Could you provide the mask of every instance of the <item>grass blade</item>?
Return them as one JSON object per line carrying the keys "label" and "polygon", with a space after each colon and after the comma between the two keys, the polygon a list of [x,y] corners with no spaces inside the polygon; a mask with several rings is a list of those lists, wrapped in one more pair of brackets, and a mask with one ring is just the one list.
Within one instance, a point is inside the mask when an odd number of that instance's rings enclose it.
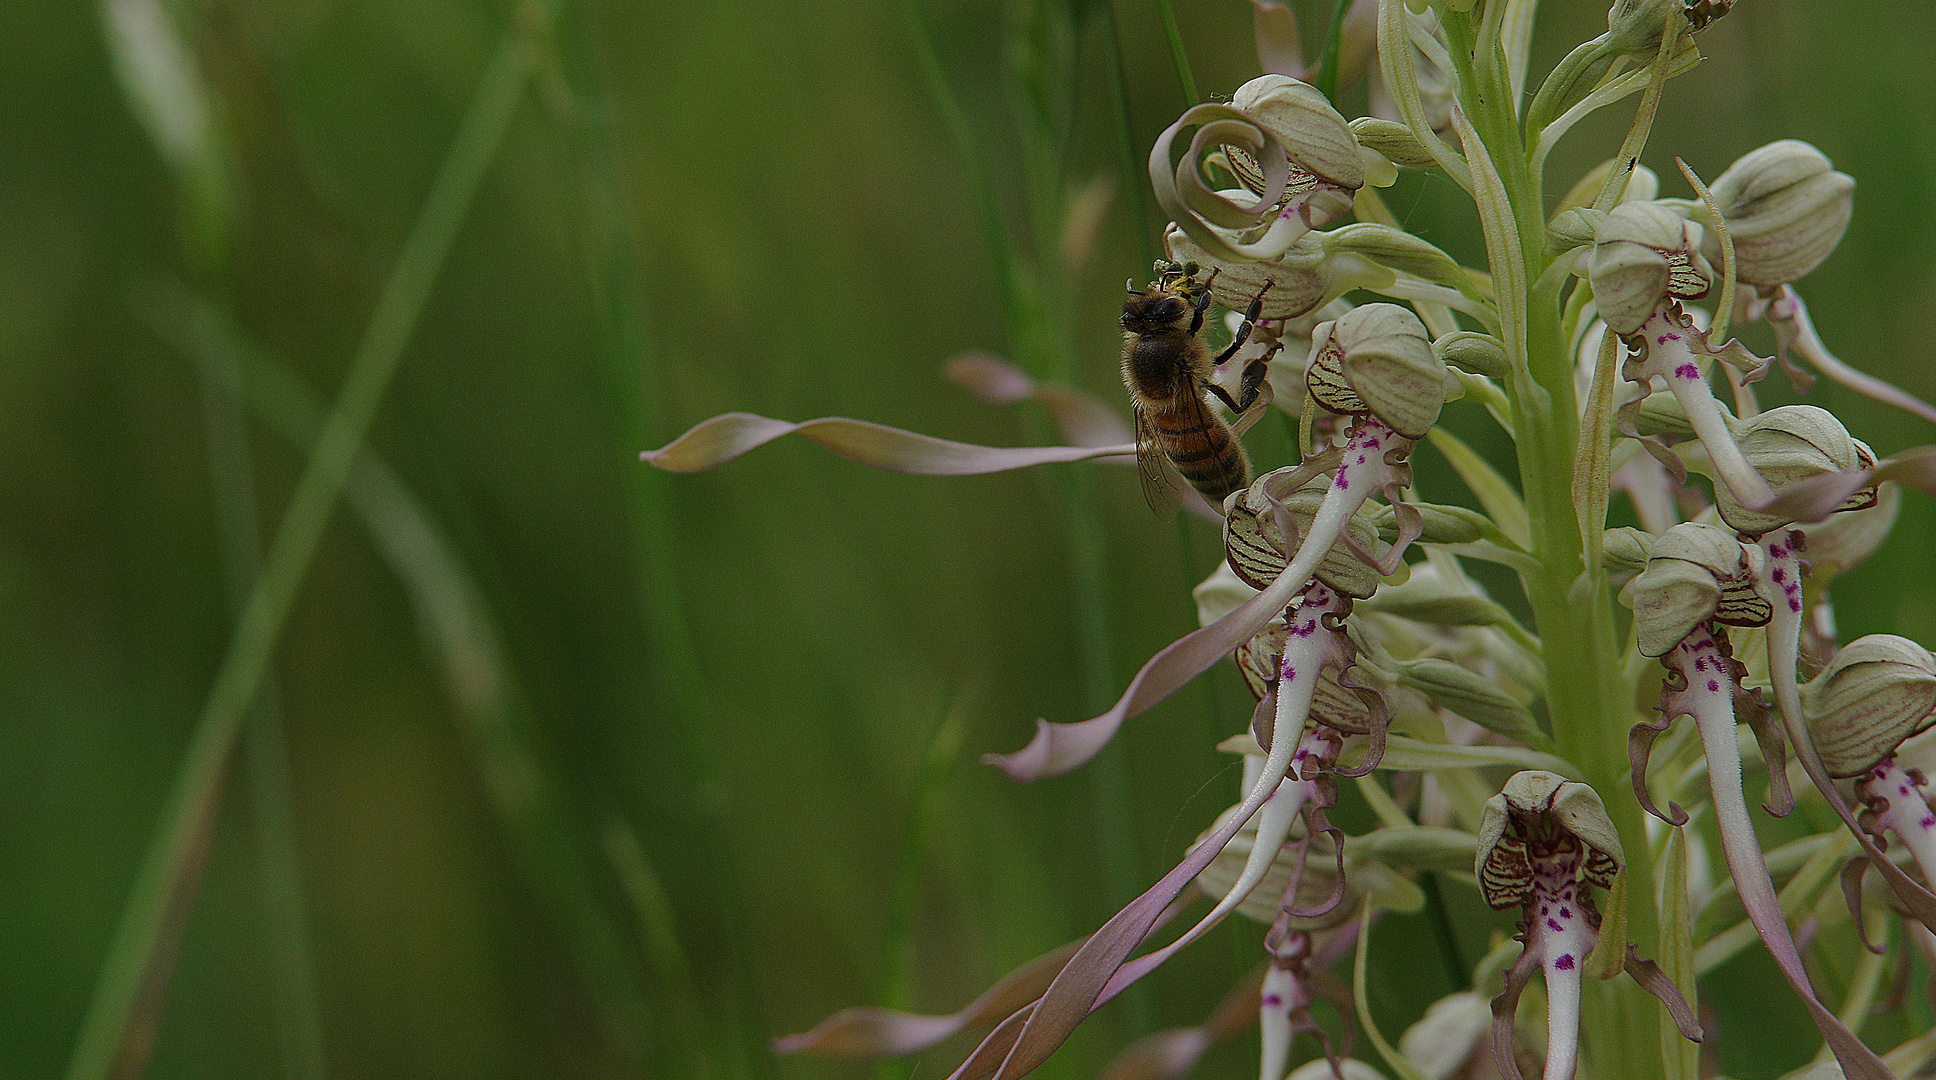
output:
{"label": "grass blade", "polygon": [[322,532],[462,220],[499,145],[527,81],[527,49],[514,32],[505,39],[480,80],[473,101],[390,276],[345,379],[343,389],[290,502],[198,722],[113,939],[66,1073],[67,1080],[95,1080],[109,1076],[124,1052],[145,1057],[146,1047],[129,1044],[135,1006],[144,985],[166,980],[172,957],[169,939],[187,919],[229,763],[243,721],[259,693],[277,641]]}

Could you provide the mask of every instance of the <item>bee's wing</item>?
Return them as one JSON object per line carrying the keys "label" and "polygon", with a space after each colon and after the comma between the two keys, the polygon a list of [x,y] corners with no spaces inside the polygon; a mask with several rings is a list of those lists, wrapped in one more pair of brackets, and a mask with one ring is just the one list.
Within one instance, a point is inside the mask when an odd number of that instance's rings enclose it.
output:
{"label": "bee's wing", "polygon": [[1188,484],[1170,460],[1155,436],[1151,421],[1140,408],[1135,413],[1137,462],[1143,490],[1147,502],[1157,517],[1167,519],[1178,509]]}

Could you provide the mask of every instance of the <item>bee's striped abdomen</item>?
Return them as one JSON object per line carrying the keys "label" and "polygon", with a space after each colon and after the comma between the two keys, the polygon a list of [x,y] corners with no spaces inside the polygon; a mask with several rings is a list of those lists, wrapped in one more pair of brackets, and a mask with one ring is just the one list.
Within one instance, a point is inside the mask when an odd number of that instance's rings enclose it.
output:
{"label": "bee's striped abdomen", "polygon": [[1220,505],[1226,495],[1249,485],[1249,464],[1241,446],[1234,438],[1228,426],[1199,400],[1176,409],[1157,412],[1151,418],[1151,425],[1165,454],[1187,481],[1214,505]]}

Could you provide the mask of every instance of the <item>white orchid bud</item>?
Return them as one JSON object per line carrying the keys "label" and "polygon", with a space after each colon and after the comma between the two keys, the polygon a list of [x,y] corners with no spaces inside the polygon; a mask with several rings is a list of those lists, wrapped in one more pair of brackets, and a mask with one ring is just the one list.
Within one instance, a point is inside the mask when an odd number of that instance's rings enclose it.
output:
{"label": "white orchid bud", "polygon": [[[1810,272],[1832,252],[1846,230],[1852,211],[1853,178],[1834,169],[1829,159],[1813,146],[1797,140],[1781,140],[1759,148],[1735,161],[1711,187],[1711,194],[1729,228],[1735,252],[1737,279],[1760,288],[1794,282]],[[1706,247],[1710,261],[1719,264],[1719,245],[1711,240]],[[1690,213],[1705,213],[1697,203]]]}

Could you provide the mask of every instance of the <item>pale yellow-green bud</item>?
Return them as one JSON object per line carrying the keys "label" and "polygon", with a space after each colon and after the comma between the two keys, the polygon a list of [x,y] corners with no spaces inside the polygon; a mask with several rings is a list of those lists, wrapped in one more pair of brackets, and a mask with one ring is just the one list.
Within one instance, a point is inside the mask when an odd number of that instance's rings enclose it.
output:
{"label": "pale yellow-green bud", "polygon": [[1587,207],[1575,207],[1560,211],[1548,225],[1548,240],[1553,250],[1561,252],[1594,243],[1600,225],[1607,216],[1607,212]]}
{"label": "pale yellow-green bud", "polygon": [[1681,12],[1681,0],[1616,0],[1608,14],[1608,27],[1615,47],[1634,53],[1645,52],[1650,53],[1657,49],[1669,16]]}
{"label": "pale yellow-green bud", "polygon": [[1734,535],[1720,528],[1697,523],[1685,523],[1674,527],[1655,541],[1645,570],[1632,583],[1632,598],[1639,651],[1646,656],[1661,657],[1677,646],[1694,628],[1710,619],[1737,625],[1764,625],[1772,615],[1772,607],[1756,588],[1759,548],[1744,546]]}
{"label": "pale yellow-green bud", "polygon": [[[1797,482],[1826,473],[1873,467],[1874,461],[1832,413],[1810,405],[1791,405],[1771,409],[1735,426],[1736,440],[1745,459],[1778,495]],[[1729,525],[1743,534],[1760,535],[1790,523],[1791,517],[1754,510],[1742,506],[1727,483],[1715,483],[1714,493],[1720,517]],[[1853,497],[1846,509],[1857,509],[1873,504],[1874,489],[1865,489]]]}
{"label": "pale yellow-green bud", "polygon": [[[1299,539],[1308,533],[1329,486],[1318,476],[1297,490],[1280,491],[1281,483],[1297,470],[1287,466],[1260,477],[1247,488],[1233,493],[1225,499],[1225,543],[1227,562],[1240,579],[1257,589],[1266,589],[1287,566],[1286,550],[1295,551]],[[1313,576],[1345,596],[1361,599],[1371,596],[1381,583],[1378,571],[1355,556],[1342,542],[1328,551]],[[1369,505],[1361,507],[1345,525],[1345,534],[1364,550],[1380,557],[1389,547],[1377,535]],[[1298,533],[1297,538],[1285,538],[1270,500],[1274,496],[1280,501]]]}
{"label": "pale yellow-green bud", "polygon": [[1428,168],[1436,165],[1436,160],[1408,126],[1392,121],[1370,117],[1361,117],[1350,121],[1349,128],[1361,145],[1376,151],[1397,165],[1416,168]]}
{"label": "pale yellow-green bud", "polygon": [[1655,537],[1645,531],[1631,527],[1621,527],[1604,531],[1602,542],[1602,566],[1607,572],[1615,574],[1636,573],[1644,569],[1650,556]]}
{"label": "pale yellow-green bud", "polygon": [[1465,270],[1443,250],[1409,233],[1379,223],[1361,222],[1344,226],[1321,237],[1328,255],[1358,254],[1388,268],[1454,289],[1471,286]]}
{"label": "pale yellow-green bud", "polygon": [[1843,647],[1826,668],[1802,688],[1803,711],[1816,745],[1831,776],[1855,777],[1891,754],[1902,741],[1936,723],[1936,657],[1916,642],[1894,635],[1880,634],[1861,637]]}
{"label": "pale yellow-green bud", "polygon": [[1598,226],[1590,266],[1590,278],[1601,317],[1616,334],[1633,334],[1671,299],[1690,299],[1705,295],[1715,275],[1701,250],[1704,229],[1666,207],[1650,203],[1626,203],[1614,208]]}
{"label": "pale yellow-green bud", "polygon": [[1619,837],[1599,795],[1587,784],[1568,781],[1555,773],[1529,769],[1515,774],[1499,793],[1485,803],[1479,830],[1475,866],[1483,897],[1494,908],[1514,906],[1532,896],[1534,875],[1526,844],[1533,833],[1555,830],[1572,834],[1591,851],[1580,863],[1581,878],[1610,889],[1613,877],[1625,866]]}
{"label": "pale yellow-green bud", "polygon": [[1435,705],[1448,710],[1498,734],[1521,741],[1546,737],[1524,701],[1509,693],[1498,679],[1481,676],[1466,666],[1434,657],[1399,662],[1393,676],[1397,683],[1422,694]]}
{"label": "pale yellow-green bud", "polygon": [[[1842,238],[1851,216],[1854,179],[1836,170],[1819,149],[1798,140],[1780,140],[1757,149],[1737,160],[1711,187],[1711,195],[1728,226],[1735,251],[1737,279],[1745,283],[1765,287],[1794,282],[1807,274],[1829,255]],[[1719,265],[1719,244],[1710,237],[1705,250],[1711,262]],[[1695,203],[1686,212],[1693,216],[1706,212]]]}
{"label": "pale yellow-green bud", "polygon": [[[1426,543],[1443,544],[1460,544],[1476,542],[1484,538],[1488,521],[1481,513],[1455,505],[1424,503],[1411,503],[1411,508],[1419,515],[1421,531],[1418,540]],[[1375,512],[1381,533],[1391,532],[1395,535],[1397,527],[1396,516],[1389,506]]]}
{"label": "pale yellow-green bud", "polygon": [[1369,303],[1313,330],[1313,359],[1307,371],[1307,386],[1313,398],[1331,412],[1354,415],[1370,413],[1400,435],[1414,439],[1422,437],[1437,419],[1447,395],[1448,374],[1444,362],[1437,357],[1422,322],[1410,310],[1388,303]]}

